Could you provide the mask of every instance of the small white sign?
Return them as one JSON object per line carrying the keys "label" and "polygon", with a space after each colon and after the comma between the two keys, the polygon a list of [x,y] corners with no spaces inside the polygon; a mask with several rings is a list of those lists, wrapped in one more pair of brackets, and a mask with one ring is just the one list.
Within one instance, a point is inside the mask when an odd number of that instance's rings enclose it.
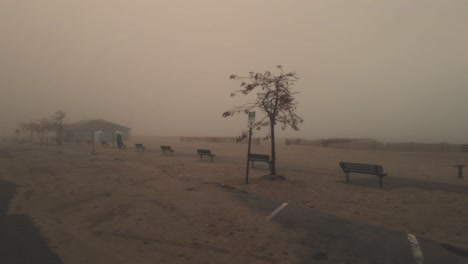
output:
{"label": "small white sign", "polygon": [[255,118],[255,112],[249,112],[248,115],[248,128],[254,128]]}

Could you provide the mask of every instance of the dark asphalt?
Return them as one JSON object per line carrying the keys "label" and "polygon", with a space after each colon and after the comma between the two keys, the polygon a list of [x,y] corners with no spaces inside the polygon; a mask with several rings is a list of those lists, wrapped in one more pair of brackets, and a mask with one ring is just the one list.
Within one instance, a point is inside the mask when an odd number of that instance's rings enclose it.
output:
{"label": "dark asphalt", "polygon": [[[409,242],[406,234],[357,222],[327,214],[314,209],[288,205],[271,220],[276,221],[286,228],[303,230],[306,236],[304,240],[298,242],[311,250],[303,257],[303,263],[345,263],[349,264],[360,263],[384,264],[397,263],[402,264],[415,262]],[[425,264],[468,264],[468,251],[463,249],[429,240],[418,238],[423,255]],[[278,207],[281,203],[236,190],[231,190],[234,196],[249,206],[263,212],[265,217]]]}
{"label": "dark asphalt", "polygon": [[38,263],[51,264],[59,264],[63,262],[60,259],[48,246],[47,240],[43,237],[27,215],[17,214],[7,215],[10,202],[15,193],[16,186],[12,183],[0,180],[0,263],[5,264],[34,264]]}

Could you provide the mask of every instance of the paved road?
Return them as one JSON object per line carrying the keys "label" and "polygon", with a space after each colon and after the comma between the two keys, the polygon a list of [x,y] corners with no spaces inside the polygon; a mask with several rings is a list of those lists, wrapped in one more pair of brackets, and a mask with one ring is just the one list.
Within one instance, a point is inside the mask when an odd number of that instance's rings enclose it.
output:
{"label": "paved road", "polygon": [[[374,264],[405,263],[416,263],[406,234],[353,221],[326,214],[314,209],[288,205],[272,219],[287,228],[303,230],[306,235],[305,240],[298,241],[310,249],[310,254],[303,256],[304,263],[370,263]],[[418,238],[423,255],[425,264],[438,264],[442,263],[455,264],[468,264],[468,251],[447,245],[443,245],[434,241]],[[232,190],[233,195],[249,206],[264,212],[266,216],[282,204],[277,202],[235,190]]]}
{"label": "paved road", "polygon": [[6,181],[0,180],[0,263],[5,264],[31,264],[36,263],[59,264],[63,262],[60,259],[48,246],[47,240],[41,235],[28,216],[21,214],[13,214],[7,215],[9,204],[15,192],[16,186],[12,183]]}

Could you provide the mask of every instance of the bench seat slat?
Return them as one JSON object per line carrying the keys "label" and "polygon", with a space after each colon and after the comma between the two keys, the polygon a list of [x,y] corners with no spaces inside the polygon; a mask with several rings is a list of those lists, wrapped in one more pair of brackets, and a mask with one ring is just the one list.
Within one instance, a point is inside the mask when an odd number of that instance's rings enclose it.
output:
{"label": "bench seat slat", "polygon": [[211,161],[213,161],[213,157],[216,155],[212,154],[210,150],[202,149],[197,149],[197,153],[200,157],[202,160],[204,155],[205,155],[210,157],[211,159]]}
{"label": "bench seat slat", "polygon": [[271,168],[271,162],[270,157],[269,155],[261,154],[255,154],[251,153],[248,155],[248,159],[252,164],[252,168],[254,168],[254,165],[255,161],[262,161],[268,163]]}
{"label": "bench seat slat", "polygon": [[349,182],[349,175],[350,173],[354,173],[369,174],[378,176],[380,179],[380,188],[382,188],[382,177],[388,175],[385,173],[383,173],[383,167],[380,165],[368,164],[356,163],[344,162],[340,162],[339,164],[342,169],[345,174],[346,172],[347,182]]}
{"label": "bench seat slat", "polygon": [[162,146],[160,147],[164,154],[165,156],[166,151],[170,152],[172,157],[172,153],[175,151],[170,147],[172,146]]}
{"label": "bench seat slat", "polygon": [[138,152],[140,149],[144,152],[144,151],[146,147],[144,146],[142,146],[144,145],[140,143],[136,143],[135,146]]}
{"label": "bench seat slat", "polygon": [[249,158],[252,159],[266,160],[270,160],[270,159],[269,155],[259,154],[249,154]]}

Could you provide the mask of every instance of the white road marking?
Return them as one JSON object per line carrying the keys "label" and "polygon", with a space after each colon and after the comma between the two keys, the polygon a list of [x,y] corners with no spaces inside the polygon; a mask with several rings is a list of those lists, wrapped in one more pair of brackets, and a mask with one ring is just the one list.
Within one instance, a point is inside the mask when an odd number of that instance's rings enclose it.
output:
{"label": "white road marking", "polygon": [[415,263],[419,264],[423,264],[423,255],[417,239],[416,236],[412,235],[413,234],[408,234],[408,241],[409,241],[412,248],[413,254],[415,261]]}
{"label": "white road marking", "polygon": [[288,203],[284,203],[281,205],[270,214],[266,219],[266,221],[272,220],[270,219],[272,218],[285,207],[289,204]]}

